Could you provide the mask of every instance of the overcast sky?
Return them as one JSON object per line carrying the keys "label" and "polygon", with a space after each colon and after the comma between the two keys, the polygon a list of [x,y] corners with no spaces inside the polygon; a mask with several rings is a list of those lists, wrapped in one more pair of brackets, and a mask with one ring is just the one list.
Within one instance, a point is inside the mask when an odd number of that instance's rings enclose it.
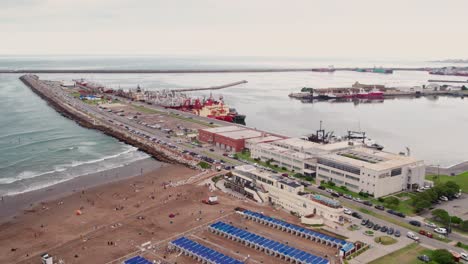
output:
{"label": "overcast sky", "polygon": [[468,0],[307,0],[301,1],[247,0],[75,0],[0,0],[0,54],[94,54],[99,55],[114,54],[125,55],[144,54],[167,55],[196,55],[326,57],[395,58],[420,58],[427,59],[468,58]]}

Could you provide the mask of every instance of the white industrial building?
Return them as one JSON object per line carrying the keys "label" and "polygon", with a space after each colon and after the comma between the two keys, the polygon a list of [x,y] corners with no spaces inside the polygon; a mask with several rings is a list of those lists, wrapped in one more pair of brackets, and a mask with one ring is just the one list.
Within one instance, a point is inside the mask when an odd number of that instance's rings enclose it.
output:
{"label": "white industrial building", "polygon": [[425,165],[423,161],[404,155],[399,155],[366,147],[360,141],[343,141],[326,144],[320,144],[296,138],[281,139],[266,143],[250,144],[251,157],[267,161],[292,171],[301,173],[307,176],[315,176],[318,181],[332,181],[339,186],[345,186],[350,190],[356,192],[365,192],[379,197],[406,190],[415,190],[424,185]]}
{"label": "white industrial building", "polygon": [[343,208],[339,201],[322,196],[308,193],[304,193],[304,186],[293,180],[284,177],[278,176],[272,173],[260,170],[251,165],[236,166],[232,172],[233,176],[229,181],[232,189],[241,193],[259,202],[268,202],[282,207],[287,210],[295,213],[301,216],[302,223],[315,224],[321,224],[324,220],[341,223],[344,221],[343,216]]}
{"label": "white industrial building", "polygon": [[287,138],[289,139],[277,140],[267,143],[251,144],[250,149],[252,158],[259,158],[263,161],[267,161],[270,160],[272,164],[276,164],[280,167],[284,167],[289,170],[301,173],[307,176],[314,176],[316,164],[313,162],[317,157],[331,153],[356,147],[363,145],[360,143],[343,141],[329,144],[321,144],[312,142],[298,138]]}
{"label": "white industrial building", "polygon": [[371,194],[376,198],[388,195],[396,192],[408,190],[415,190],[424,185],[425,170],[425,166],[424,162],[405,155],[399,155],[364,147],[359,147],[321,156],[310,163],[316,163],[316,176],[318,181],[331,181],[340,186],[345,186],[350,190],[356,192],[365,192]]}

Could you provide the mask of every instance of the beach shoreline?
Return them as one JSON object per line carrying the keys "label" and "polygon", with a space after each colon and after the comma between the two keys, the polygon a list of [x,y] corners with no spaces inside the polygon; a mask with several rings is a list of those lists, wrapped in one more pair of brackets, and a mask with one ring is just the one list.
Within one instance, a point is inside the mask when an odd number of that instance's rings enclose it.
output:
{"label": "beach shoreline", "polygon": [[43,202],[59,199],[70,195],[74,193],[89,189],[95,187],[108,184],[141,175],[150,172],[156,171],[163,167],[168,166],[168,164],[156,160],[153,158],[149,157],[144,159],[138,160],[123,166],[99,172],[78,176],[72,179],[49,186],[35,190],[7,196],[3,196],[0,202],[0,224],[13,219],[23,211],[34,207]]}

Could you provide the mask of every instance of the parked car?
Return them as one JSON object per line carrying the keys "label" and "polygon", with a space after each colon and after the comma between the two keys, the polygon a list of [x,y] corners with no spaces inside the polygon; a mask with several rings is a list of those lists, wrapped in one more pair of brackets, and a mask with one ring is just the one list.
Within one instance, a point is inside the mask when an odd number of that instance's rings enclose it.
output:
{"label": "parked car", "polygon": [[339,193],[335,192],[331,192],[331,195],[334,197],[340,197]]}
{"label": "parked car", "polygon": [[417,259],[426,263],[430,262],[432,260],[426,255],[421,255],[417,257]]}
{"label": "parked car", "polygon": [[440,228],[436,228],[435,227],[434,232],[441,234],[447,234],[447,230],[446,228],[442,228],[438,227]]}
{"label": "parked car", "polygon": [[410,223],[410,224],[414,226],[420,227],[421,225],[421,223],[420,222],[415,220],[412,220],[408,222]]}
{"label": "parked car", "polygon": [[380,229],[382,227],[378,224],[376,224],[373,228],[373,230],[377,230],[376,231]]}
{"label": "parked car", "polygon": [[326,187],[321,185],[318,187],[318,188],[322,190],[326,190]]}
{"label": "parked car", "polygon": [[368,219],[365,219],[361,221],[361,225],[365,226],[366,225],[370,222],[369,221]]}
{"label": "parked car", "polygon": [[212,152],[214,152],[214,149],[208,149]]}
{"label": "parked car", "polygon": [[344,211],[344,213],[348,215],[352,215],[354,213],[349,209],[345,208]]}
{"label": "parked car", "polygon": [[405,218],[406,216],[406,215],[400,212],[395,212],[395,216],[396,215],[400,217]]}
{"label": "parked car", "polygon": [[381,227],[380,231],[386,233],[388,231],[388,227],[384,226],[382,226],[382,229]]}
{"label": "parked car", "polygon": [[351,195],[345,194],[342,196],[347,199],[353,199],[353,197]]}
{"label": "parked car", "polygon": [[464,252],[461,252],[460,255],[461,259],[468,261],[468,254]]}
{"label": "parked car", "polygon": [[395,214],[395,211],[394,211],[390,209],[386,211],[391,214]]}
{"label": "parked car", "polygon": [[442,196],[438,198],[440,199],[438,200],[444,201],[448,201],[448,198],[446,196]]}
{"label": "parked car", "polygon": [[433,228],[437,228],[437,225],[433,224],[435,223],[428,222],[424,224],[426,225],[425,226]]}
{"label": "parked car", "polygon": [[419,241],[419,237],[414,234],[413,232],[407,232],[407,237],[416,241]]}
{"label": "parked car", "polygon": [[363,202],[364,205],[371,206],[373,205],[371,202],[366,200],[366,201]]}
{"label": "parked car", "polygon": [[426,236],[430,238],[434,238],[433,237],[432,233],[428,232],[424,230],[420,230],[419,233],[420,234]]}
{"label": "parked car", "polygon": [[395,236],[396,237],[400,237],[401,234],[399,230],[395,230],[394,234]]}
{"label": "parked car", "polygon": [[362,217],[359,213],[355,212],[354,211],[351,215],[356,218],[358,219],[362,219]]}
{"label": "parked car", "polygon": [[394,233],[394,229],[390,227],[387,232],[388,235],[393,235]]}
{"label": "parked car", "polygon": [[354,198],[353,196],[352,200],[357,202],[362,203],[362,199],[358,198],[360,197]]}
{"label": "parked car", "polygon": [[384,206],[380,205],[376,205],[375,208],[379,210],[383,210],[381,211],[385,210]]}
{"label": "parked car", "polygon": [[374,223],[370,221],[369,222],[366,226],[366,227],[371,228],[375,227],[374,226]]}

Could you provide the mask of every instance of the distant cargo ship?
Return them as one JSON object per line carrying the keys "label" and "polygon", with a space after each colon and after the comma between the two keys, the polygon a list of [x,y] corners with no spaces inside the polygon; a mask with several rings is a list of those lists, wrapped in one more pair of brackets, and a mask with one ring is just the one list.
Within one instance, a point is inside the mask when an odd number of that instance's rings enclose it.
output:
{"label": "distant cargo ship", "polygon": [[359,72],[367,72],[376,73],[391,74],[393,73],[393,69],[377,68],[368,69],[364,68],[357,68],[356,71]]}
{"label": "distant cargo ship", "polygon": [[179,105],[160,105],[168,108],[193,113],[197,115],[233,123],[241,124],[245,125],[245,120],[246,116],[238,113],[234,108],[229,108],[229,106],[224,103],[221,96],[217,101],[211,96],[205,100],[187,98],[183,104]]}
{"label": "distant cargo ship", "polygon": [[445,68],[436,69],[429,71],[429,74],[438,75],[444,75],[457,76],[461,76],[465,77],[468,76],[468,69],[466,68],[449,67],[445,67]]}
{"label": "distant cargo ship", "polygon": [[305,99],[309,100],[316,99],[321,100],[344,99],[384,99],[384,92],[380,90],[375,88],[371,89],[357,88],[341,88],[319,89],[315,89],[307,87],[303,87],[299,93],[293,93],[289,94],[289,97],[301,99]]}
{"label": "distant cargo ship", "polygon": [[335,69],[333,65],[331,65],[327,68],[315,68],[311,70],[314,72],[328,72],[332,73],[335,72]]}

